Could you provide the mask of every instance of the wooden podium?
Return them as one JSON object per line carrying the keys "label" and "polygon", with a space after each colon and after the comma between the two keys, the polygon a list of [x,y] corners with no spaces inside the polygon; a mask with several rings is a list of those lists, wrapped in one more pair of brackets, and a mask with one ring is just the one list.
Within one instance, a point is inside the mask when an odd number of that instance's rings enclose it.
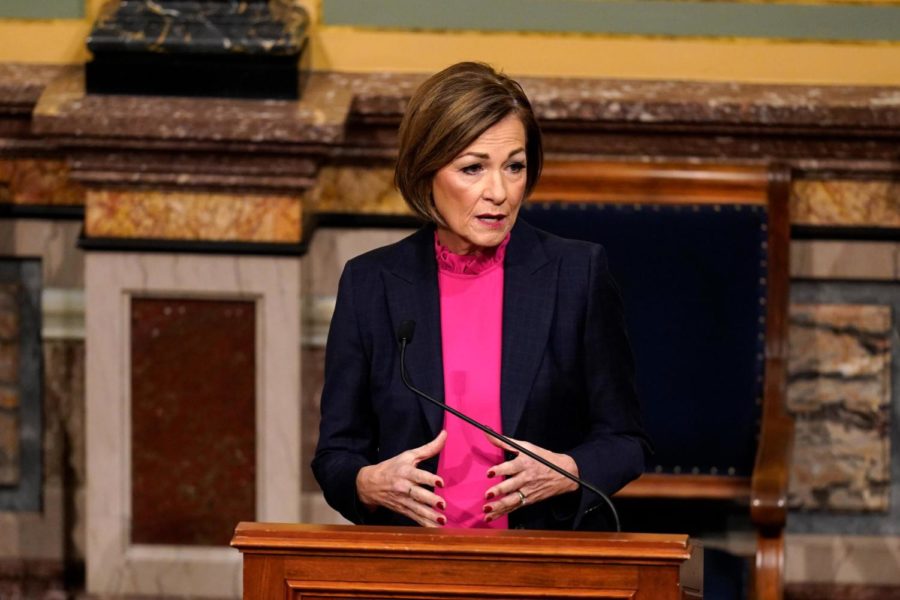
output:
{"label": "wooden podium", "polygon": [[364,599],[368,600],[487,599],[600,599],[677,600],[702,597],[702,552],[695,550],[686,535],[528,531],[422,529],[418,528],[254,523],[239,523],[231,544],[243,553],[243,596],[245,600],[283,599],[300,600]]}

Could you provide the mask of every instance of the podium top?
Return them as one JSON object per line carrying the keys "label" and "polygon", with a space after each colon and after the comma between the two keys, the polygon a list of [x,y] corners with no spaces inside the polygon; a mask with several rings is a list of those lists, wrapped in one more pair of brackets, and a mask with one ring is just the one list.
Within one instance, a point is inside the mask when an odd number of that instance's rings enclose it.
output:
{"label": "podium top", "polygon": [[359,526],[241,522],[237,525],[231,545],[242,552],[267,553],[332,550],[351,547],[354,552],[372,551],[382,554],[395,552],[449,555],[470,553],[545,557],[642,559],[657,562],[684,562],[692,556],[692,544],[687,535],[671,534],[610,533],[528,530],[498,530],[432,529],[409,527]]}

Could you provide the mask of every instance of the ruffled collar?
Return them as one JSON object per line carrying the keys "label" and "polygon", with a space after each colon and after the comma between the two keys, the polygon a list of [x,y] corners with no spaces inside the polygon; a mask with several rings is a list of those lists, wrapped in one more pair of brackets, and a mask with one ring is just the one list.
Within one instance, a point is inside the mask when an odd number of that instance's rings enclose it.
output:
{"label": "ruffled collar", "polygon": [[479,275],[502,263],[505,256],[505,251],[510,239],[509,233],[497,247],[469,255],[460,255],[453,252],[440,243],[437,230],[434,231],[434,247],[439,271],[460,275]]}

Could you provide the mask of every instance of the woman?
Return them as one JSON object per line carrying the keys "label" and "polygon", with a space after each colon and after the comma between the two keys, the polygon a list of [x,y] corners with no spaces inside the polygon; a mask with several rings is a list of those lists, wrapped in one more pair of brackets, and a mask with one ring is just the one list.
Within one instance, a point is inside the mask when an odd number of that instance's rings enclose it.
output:
{"label": "woman", "polygon": [[505,452],[501,444],[417,397],[402,385],[396,331],[402,321],[412,320],[418,325],[407,355],[407,369],[415,386],[509,436],[560,467],[612,493],[643,472],[644,440],[633,382],[633,367],[619,295],[610,277],[602,246],[553,237],[517,219],[522,204],[537,182],[542,166],[541,135],[529,102],[517,83],[483,64],[461,62],[431,77],[413,95],[401,125],[395,183],[414,212],[430,224],[406,239],[350,260],[343,273],[327,345],[320,437],[312,468],[329,504],[354,523],[437,526],[560,529],[586,527],[585,514],[601,506],[601,499],[523,454]]}

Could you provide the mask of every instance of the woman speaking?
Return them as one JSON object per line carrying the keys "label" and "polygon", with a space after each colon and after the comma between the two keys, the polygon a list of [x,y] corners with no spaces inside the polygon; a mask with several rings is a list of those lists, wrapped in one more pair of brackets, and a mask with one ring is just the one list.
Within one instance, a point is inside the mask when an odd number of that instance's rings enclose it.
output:
{"label": "woman speaking", "polygon": [[511,451],[501,443],[413,394],[402,382],[396,331],[404,321],[416,323],[415,335],[406,353],[408,375],[416,387],[517,441],[527,449],[610,494],[643,472],[645,439],[634,388],[632,356],[624,325],[620,296],[610,276],[602,246],[559,238],[534,228],[517,218],[521,207],[538,180],[542,164],[541,133],[528,100],[517,82],[480,63],[459,63],[427,79],[413,95],[402,122],[395,182],[407,203],[428,224],[408,238],[349,261],[342,275],[327,344],[320,436],[312,468],[329,504],[353,523],[494,528],[579,529],[605,510],[599,497],[524,454]]}

